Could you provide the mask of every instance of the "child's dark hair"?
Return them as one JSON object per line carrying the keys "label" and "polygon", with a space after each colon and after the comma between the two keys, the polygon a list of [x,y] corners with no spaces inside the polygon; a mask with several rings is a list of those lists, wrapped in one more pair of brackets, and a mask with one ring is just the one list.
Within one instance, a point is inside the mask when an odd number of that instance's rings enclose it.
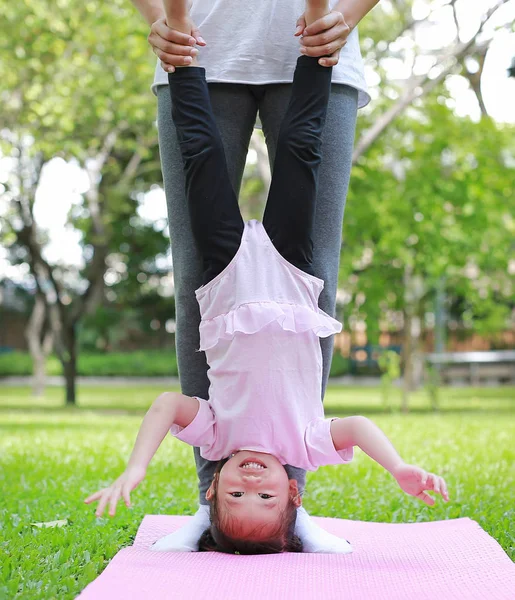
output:
{"label": "child's dark hair", "polygon": [[265,540],[243,539],[231,536],[232,530],[230,521],[222,522],[218,509],[217,490],[219,473],[228,459],[222,459],[217,465],[213,482],[214,493],[210,503],[210,513],[211,527],[204,531],[199,541],[199,551],[215,551],[232,554],[269,554],[287,552],[302,552],[302,543],[300,539],[294,532],[297,514],[297,508],[292,499],[290,498],[287,505],[280,518],[276,529],[271,531]]}

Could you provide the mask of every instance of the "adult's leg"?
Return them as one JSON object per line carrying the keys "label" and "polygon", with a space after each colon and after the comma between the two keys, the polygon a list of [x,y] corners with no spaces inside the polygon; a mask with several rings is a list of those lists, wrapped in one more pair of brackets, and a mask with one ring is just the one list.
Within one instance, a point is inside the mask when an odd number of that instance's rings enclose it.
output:
{"label": "adult's leg", "polygon": [[[200,314],[194,291],[203,284],[203,265],[200,251],[194,239],[186,197],[183,163],[175,128],[172,120],[170,94],[167,86],[160,86],[157,91],[158,101],[158,127],[161,161],[168,212],[171,242],[175,292],[176,320],[176,345],[179,375],[182,392],[186,395],[207,398],[209,386],[205,354],[197,351],[199,344]],[[224,147],[228,172],[235,194],[239,191],[244,169],[248,147],[257,112],[256,100],[245,85],[233,84],[209,84],[211,104]],[[200,457],[199,450],[195,447],[195,457],[199,482],[199,502],[206,505],[205,493],[211,482],[216,464]]]}
{"label": "adult's leg", "polygon": [[296,266],[312,274],[313,248],[312,236],[316,205],[318,173],[322,157],[322,137],[331,85],[332,69],[319,65],[317,58],[302,56],[298,59],[291,88],[291,96],[281,125],[277,142],[271,185],[263,220],[263,224],[270,238],[281,255]]}
{"label": "adult's leg", "polygon": [[[335,311],[344,209],[349,182],[357,112],[357,90],[346,85],[332,84],[322,138],[323,158],[319,171],[317,194],[313,231],[313,274],[323,280],[325,284],[319,300],[319,307],[329,314],[334,316]],[[291,84],[268,85],[260,103],[259,112],[268,149],[270,164],[274,164],[282,118],[286,111],[291,91]],[[321,339],[323,362],[322,399],[325,394],[332,358],[333,336]]]}

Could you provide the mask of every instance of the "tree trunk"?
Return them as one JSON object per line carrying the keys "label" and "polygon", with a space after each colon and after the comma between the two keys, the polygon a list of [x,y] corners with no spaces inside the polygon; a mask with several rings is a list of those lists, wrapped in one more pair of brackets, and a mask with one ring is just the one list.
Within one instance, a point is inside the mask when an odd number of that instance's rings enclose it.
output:
{"label": "tree trunk", "polygon": [[401,407],[402,413],[407,413],[409,409],[409,394],[411,390],[411,386],[413,365],[413,350],[412,345],[413,341],[412,336],[412,324],[413,316],[409,306],[404,312],[403,360],[403,381]]}
{"label": "tree trunk", "polygon": [[76,350],[76,337],[75,326],[72,325],[67,328],[64,338],[66,349],[65,356],[61,357],[62,366],[65,379],[66,401],[66,405],[76,405],[76,361],[77,357]]}
{"label": "tree trunk", "polygon": [[51,332],[46,332],[41,342],[42,332],[45,326],[45,317],[46,311],[44,299],[41,294],[37,294],[33,310],[25,331],[27,341],[33,364],[32,395],[38,397],[43,396],[45,390],[46,372],[46,359],[52,348],[52,336]]}

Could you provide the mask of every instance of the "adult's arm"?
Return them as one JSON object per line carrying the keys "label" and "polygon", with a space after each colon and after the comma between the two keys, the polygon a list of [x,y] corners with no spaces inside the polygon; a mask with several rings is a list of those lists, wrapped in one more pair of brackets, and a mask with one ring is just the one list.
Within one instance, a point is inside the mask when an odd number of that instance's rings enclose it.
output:
{"label": "adult's arm", "polygon": [[346,22],[352,31],[358,24],[379,2],[379,0],[340,0],[333,9],[343,13]]}
{"label": "adult's arm", "polygon": [[205,46],[206,43],[194,23],[190,20],[190,34],[185,34],[171,28],[167,25],[165,11],[162,0],[130,0],[150,26],[150,33],[147,39],[153,51],[160,60],[164,71],[173,72],[176,66],[185,66],[192,63],[192,59],[199,53],[194,45]]}
{"label": "adult's arm", "polygon": [[163,4],[162,0],[131,0],[132,3],[150,26],[158,20],[164,17],[165,15]]}
{"label": "adult's arm", "polygon": [[346,43],[349,34],[368,13],[378,4],[379,0],[339,0],[330,13],[307,27],[303,14],[297,22],[296,36],[303,35],[301,42],[301,52],[306,55],[316,57],[323,57],[318,62],[325,67],[334,66],[338,63],[340,50]]}

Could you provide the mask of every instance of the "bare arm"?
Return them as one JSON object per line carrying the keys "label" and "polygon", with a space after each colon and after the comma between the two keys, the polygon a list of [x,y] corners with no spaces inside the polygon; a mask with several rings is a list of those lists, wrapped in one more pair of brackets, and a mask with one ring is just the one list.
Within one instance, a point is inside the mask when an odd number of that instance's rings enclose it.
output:
{"label": "bare arm", "polygon": [[379,0],[340,0],[335,6],[333,10],[341,12],[344,16],[346,22],[352,31],[358,24],[379,2]]}
{"label": "bare arm", "polygon": [[150,26],[154,23],[159,19],[165,16],[165,13],[162,0],[131,0],[132,3]]}
{"label": "bare arm", "polygon": [[415,496],[429,505],[434,504],[434,499],[426,493],[426,490],[433,491],[442,495],[446,502],[449,498],[446,483],[442,478],[414,465],[406,464],[399,455],[383,431],[367,418],[360,416],[354,416],[341,419],[334,419],[331,423],[331,434],[336,450],[342,450],[354,446],[358,446],[369,456],[393,475],[399,485],[406,493]]}
{"label": "bare arm", "polygon": [[128,507],[130,503],[130,492],[144,479],[148,465],[173,424],[185,427],[191,423],[199,411],[199,404],[198,400],[176,393],[167,392],[160,395],[154,402],[145,416],[137,436],[135,444],[125,471],[113,484],[98,491],[84,500],[88,504],[98,501],[98,505],[95,512],[96,516],[102,516],[109,503],[109,515],[114,516],[118,502],[122,497]]}
{"label": "bare arm", "polygon": [[187,20],[189,13],[189,4],[187,0],[162,0],[163,5],[168,24],[171,25],[171,22],[175,21],[179,21],[179,22]]}
{"label": "bare arm", "polygon": [[341,450],[354,446],[360,447],[365,453],[391,473],[393,472],[396,466],[403,462],[401,458],[389,440],[379,427],[366,417],[358,416],[353,416],[340,419],[336,419],[331,422],[331,433],[334,445],[337,450]]}
{"label": "bare arm", "polygon": [[165,392],[156,399],[146,414],[137,436],[134,447],[127,465],[127,469],[135,467],[145,470],[173,424],[185,427],[191,423],[197,414],[199,407],[198,400],[176,393]]}

